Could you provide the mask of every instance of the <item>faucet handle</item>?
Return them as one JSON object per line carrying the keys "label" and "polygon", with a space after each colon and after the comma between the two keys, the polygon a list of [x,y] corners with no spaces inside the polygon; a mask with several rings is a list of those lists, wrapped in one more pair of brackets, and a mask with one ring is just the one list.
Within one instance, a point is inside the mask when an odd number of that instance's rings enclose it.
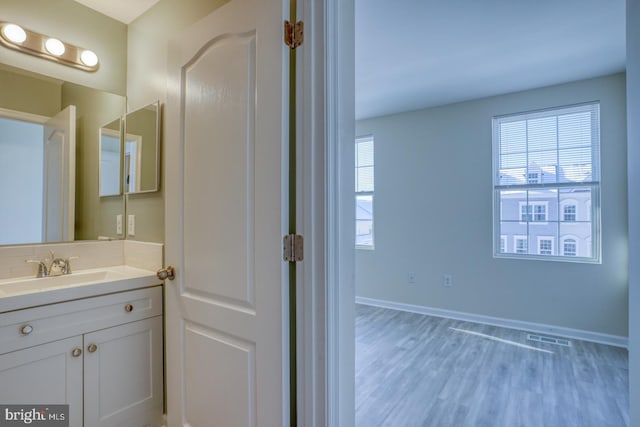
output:
{"label": "faucet handle", "polygon": [[71,274],[72,272],[71,265],[70,261],[73,260],[81,258],[78,256],[72,256],[67,258],[66,259],[66,274]]}
{"label": "faucet handle", "polygon": [[33,263],[38,264],[37,272],[36,274],[36,278],[41,278],[46,277],[48,276],[48,272],[46,264],[43,261],[39,260],[26,260],[27,263]]}

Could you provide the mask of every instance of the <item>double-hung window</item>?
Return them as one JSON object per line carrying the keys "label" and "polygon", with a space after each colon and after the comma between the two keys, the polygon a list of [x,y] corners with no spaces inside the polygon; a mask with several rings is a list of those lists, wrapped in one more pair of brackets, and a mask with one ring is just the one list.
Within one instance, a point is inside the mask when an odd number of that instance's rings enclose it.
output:
{"label": "double-hung window", "polygon": [[372,136],[358,137],[355,142],[355,170],[356,228],[356,233],[355,240],[357,248],[366,249],[374,249],[373,218],[374,178],[374,140]]}
{"label": "double-hung window", "polygon": [[[494,158],[493,179],[494,201],[494,255],[501,257],[553,259],[569,261],[600,262],[600,226],[599,222],[600,178],[600,144],[599,103],[586,104],[494,117],[493,122],[493,142]],[[514,242],[513,247],[505,249],[504,240]]]}

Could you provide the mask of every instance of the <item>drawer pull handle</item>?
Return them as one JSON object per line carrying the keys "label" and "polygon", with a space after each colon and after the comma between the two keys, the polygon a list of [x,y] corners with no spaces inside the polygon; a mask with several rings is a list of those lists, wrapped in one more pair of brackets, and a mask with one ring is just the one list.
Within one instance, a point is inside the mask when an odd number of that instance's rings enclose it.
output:
{"label": "drawer pull handle", "polygon": [[82,353],[82,349],[78,347],[75,347],[71,352],[72,356],[75,357],[79,357]]}
{"label": "drawer pull handle", "polygon": [[31,325],[27,324],[25,325],[23,325],[20,329],[20,334],[23,335],[28,335],[33,332],[33,328]]}
{"label": "drawer pull handle", "polygon": [[90,353],[94,353],[97,349],[97,345],[95,344],[92,344],[88,345],[87,349]]}
{"label": "drawer pull handle", "polygon": [[126,304],[125,307],[125,311],[129,313],[130,312],[132,312],[134,308],[132,304]]}

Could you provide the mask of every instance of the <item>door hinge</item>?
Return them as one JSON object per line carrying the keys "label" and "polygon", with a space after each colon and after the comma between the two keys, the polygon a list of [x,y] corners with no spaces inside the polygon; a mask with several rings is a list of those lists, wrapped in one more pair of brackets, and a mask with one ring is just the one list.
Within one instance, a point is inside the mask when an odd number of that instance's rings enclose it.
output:
{"label": "door hinge", "polygon": [[283,259],[288,262],[299,262],[303,261],[304,256],[303,252],[303,248],[304,244],[302,235],[292,234],[283,236]]}
{"label": "door hinge", "polygon": [[303,43],[303,29],[304,25],[302,21],[299,21],[295,23],[291,23],[290,21],[284,21],[284,40],[286,45],[292,49],[295,49]]}

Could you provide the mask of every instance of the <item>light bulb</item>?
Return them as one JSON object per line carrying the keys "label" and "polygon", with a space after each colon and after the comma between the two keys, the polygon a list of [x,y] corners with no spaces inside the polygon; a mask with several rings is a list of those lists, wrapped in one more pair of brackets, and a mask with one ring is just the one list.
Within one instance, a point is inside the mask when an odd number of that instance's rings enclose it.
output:
{"label": "light bulb", "polygon": [[50,38],[46,40],[45,45],[46,50],[53,55],[57,56],[61,56],[65,51],[65,47],[63,43],[59,40],[54,38]]}
{"label": "light bulb", "polygon": [[17,43],[22,43],[26,40],[27,36],[25,31],[19,26],[15,24],[7,24],[2,27],[2,32],[5,37],[12,42]]}
{"label": "light bulb", "polygon": [[80,59],[84,65],[88,66],[89,67],[94,67],[98,62],[98,58],[96,54],[92,51],[90,50],[84,50],[81,54]]}

